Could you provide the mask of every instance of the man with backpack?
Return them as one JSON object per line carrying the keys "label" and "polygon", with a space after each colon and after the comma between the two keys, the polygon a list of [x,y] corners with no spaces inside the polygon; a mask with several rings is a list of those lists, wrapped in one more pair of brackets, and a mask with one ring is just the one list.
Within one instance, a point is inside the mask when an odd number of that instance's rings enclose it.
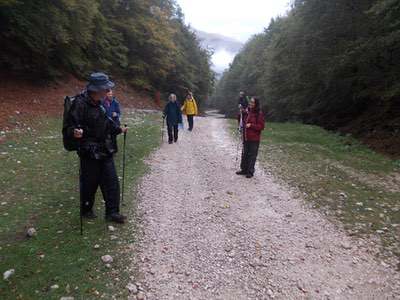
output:
{"label": "man with backpack", "polygon": [[68,110],[64,112],[64,122],[63,131],[64,145],[67,150],[76,150],[80,158],[80,187],[81,213],[82,217],[92,219],[97,217],[93,210],[96,192],[99,186],[104,198],[106,209],[106,220],[117,223],[124,223],[126,217],[120,214],[120,193],[119,180],[117,175],[113,157],[117,151],[115,135],[127,132],[127,128],[121,128],[118,124],[108,117],[104,108],[101,104],[107,93],[111,89],[115,86],[104,73],[92,73],[85,92],[75,97]]}

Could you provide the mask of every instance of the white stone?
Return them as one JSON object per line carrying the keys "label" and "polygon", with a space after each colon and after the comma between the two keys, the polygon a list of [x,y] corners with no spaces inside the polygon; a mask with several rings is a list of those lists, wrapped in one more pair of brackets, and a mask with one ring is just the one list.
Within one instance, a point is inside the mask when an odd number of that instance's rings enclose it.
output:
{"label": "white stone", "polygon": [[145,300],[146,298],[145,294],[143,292],[139,292],[137,295],[137,300]]}
{"label": "white stone", "polygon": [[344,241],[341,245],[342,248],[348,250],[352,249],[352,248],[351,244],[345,242]]}
{"label": "white stone", "polygon": [[4,280],[8,280],[15,272],[15,269],[10,269],[3,273],[3,278]]}
{"label": "white stone", "polygon": [[113,258],[109,255],[105,255],[101,257],[101,258],[103,262],[109,264],[107,263],[111,263],[113,262]]}
{"label": "white stone", "polygon": [[129,283],[126,287],[131,294],[135,294],[135,296],[138,292],[137,286],[135,284]]}
{"label": "white stone", "polygon": [[37,235],[37,232],[35,228],[29,228],[27,231],[26,235],[29,237],[32,237]]}

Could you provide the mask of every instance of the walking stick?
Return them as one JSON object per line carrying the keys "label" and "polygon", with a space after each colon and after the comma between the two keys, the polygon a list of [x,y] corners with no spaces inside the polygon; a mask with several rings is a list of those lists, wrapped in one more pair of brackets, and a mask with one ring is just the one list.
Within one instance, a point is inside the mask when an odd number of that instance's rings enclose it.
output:
{"label": "walking stick", "polygon": [[83,235],[83,223],[82,206],[82,198],[81,193],[82,195],[81,188],[82,190],[81,183],[81,173],[82,163],[80,159],[79,164],[80,164],[79,169],[79,183],[80,199],[80,233],[82,237]]}
{"label": "walking stick", "polygon": [[[82,237],[83,235],[83,217],[82,208],[83,204],[82,193],[82,185],[81,181],[82,171],[82,161],[80,157],[79,160],[79,189],[80,197],[79,195],[80,202],[79,200],[80,208],[79,206],[80,218],[80,233]],[[78,141],[78,153],[80,153],[81,143],[80,138]],[[79,130],[81,129],[81,125],[76,126]]]}
{"label": "walking stick", "polygon": [[164,133],[165,123],[165,119],[163,116],[162,126],[161,135],[161,140],[163,144],[164,141]]}
{"label": "walking stick", "polygon": [[[122,189],[121,204],[125,203],[124,202],[125,179],[125,175],[126,159],[126,144],[127,134],[128,133],[124,132],[123,150],[123,160],[122,177]],[[125,124],[124,126],[126,129],[127,125],[127,124]]]}
{"label": "walking stick", "polygon": [[[240,144],[241,146],[241,143],[243,148],[243,116],[241,109],[239,112],[240,113],[240,117],[239,130],[239,139],[237,147],[236,164],[237,165],[239,158]],[[243,153],[243,149],[242,149],[242,153]]]}

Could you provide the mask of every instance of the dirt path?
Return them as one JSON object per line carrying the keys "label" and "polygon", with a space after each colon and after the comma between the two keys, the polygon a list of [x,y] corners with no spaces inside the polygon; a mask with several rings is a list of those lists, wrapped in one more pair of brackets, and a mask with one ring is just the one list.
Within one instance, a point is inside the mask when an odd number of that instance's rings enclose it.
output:
{"label": "dirt path", "polygon": [[141,236],[138,246],[135,269],[139,272],[139,281],[143,286],[149,299],[369,299],[390,299],[400,297],[400,284],[399,275],[384,264],[378,264],[373,257],[318,213],[303,206],[301,200],[294,199],[288,191],[274,182],[272,176],[258,169],[256,177],[250,180],[235,175],[236,143],[231,139],[225,120],[214,117],[197,118],[194,133],[182,132],[180,143],[173,145],[165,144],[150,160],[151,172],[144,179],[140,189],[139,216]]}

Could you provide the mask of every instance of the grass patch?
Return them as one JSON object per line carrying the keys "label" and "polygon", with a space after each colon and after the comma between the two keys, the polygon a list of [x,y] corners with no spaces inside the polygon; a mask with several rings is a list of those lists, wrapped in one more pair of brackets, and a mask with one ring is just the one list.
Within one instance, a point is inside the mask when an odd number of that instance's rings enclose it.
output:
{"label": "grass patch", "polygon": [[[126,122],[131,129],[127,141],[126,193],[125,197],[126,205],[122,207],[122,212],[129,216],[131,225],[116,226],[116,232],[108,232],[104,218],[104,204],[102,198],[98,195],[95,208],[99,218],[92,222],[84,221],[84,236],[80,237],[79,228],[78,160],[75,153],[68,153],[63,150],[60,132],[61,123],[59,119],[42,119],[38,121],[37,129],[20,134],[14,139],[0,145],[0,158],[1,162],[0,181],[3,190],[0,196],[0,267],[1,276],[7,269],[15,269],[15,273],[8,282],[0,280],[0,299],[59,299],[63,296],[71,296],[80,299],[104,298],[109,300],[112,295],[123,296],[130,275],[127,269],[128,261],[126,257],[122,257],[120,249],[126,247],[136,240],[133,233],[135,210],[135,188],[139,178],[146,172],[146,166],[143,161],[159,144],[159,116],[135,113],[126,116]],[[107,254],[113,255],[114,261],[111,269],[106,268],[99,258]],[[25,237],[26,228],[33,226],[38,232],[36,237],[29,239]],[[122,154],[121,150],[115,159],[120,176]],[[122,137],[119,137],[120,151],[122,148]],[[95,244],[101,247],[97,250],[93,248]],[[53,285],[58,285],[58,289],[51,289]]]}
{"label": "grass patch", "polygon": [[379,237],[382,246],[380,254],[386,257],[400,256],[400,185],[399,162],[390,159],[371,150],[356,140],[348,136],[341,136],[316,126],[288,123],[268,123],[263,135],[262,146],[260,152],[260,160],[264,166],[280,179],[297,188],[303,193],[305,199],[309,201],[313,207],[320,209],[334,220],[340,220],[350,235]]}

